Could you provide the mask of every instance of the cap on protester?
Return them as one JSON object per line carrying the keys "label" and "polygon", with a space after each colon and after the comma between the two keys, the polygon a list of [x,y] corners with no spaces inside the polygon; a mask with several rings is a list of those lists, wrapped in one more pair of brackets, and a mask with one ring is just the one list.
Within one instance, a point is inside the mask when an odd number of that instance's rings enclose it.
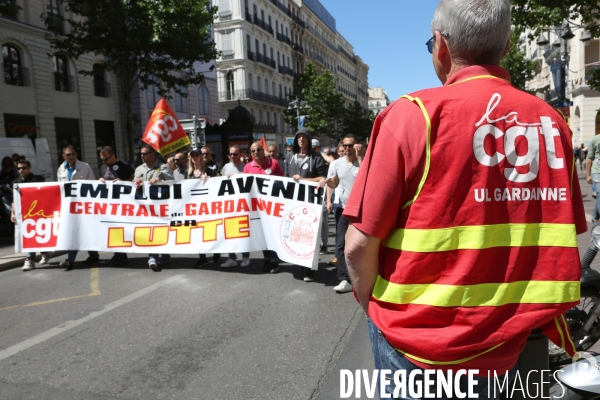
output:
{"label": "cap on protester", "polygon": [[201,151],[197,148],[195,148],[190,151],[190,155],[194,153],[197,153],[199,156],[201,153]]}
{"label": "cap on protester", "polygon": [[317,139],[312,139],[312,147],[320,147],[320,143],[319,142]]}

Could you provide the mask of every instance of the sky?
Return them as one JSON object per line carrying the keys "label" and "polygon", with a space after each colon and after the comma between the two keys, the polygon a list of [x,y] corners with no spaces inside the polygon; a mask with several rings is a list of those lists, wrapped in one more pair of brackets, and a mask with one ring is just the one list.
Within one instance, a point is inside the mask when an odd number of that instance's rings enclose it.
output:
{"label": "sky", "polygon": [[402,95],[422,89],[442,85],[435,74],[431,61],[431,56],[427,51],[425,44],[432,36],[430,28],[431,22],[438,0],[319,0],[336,20],[337,30],[345,37],[354,48],[355,53],[369,66],[368,82],[370,87],[381,87],[386,90],[391,101],[398,99]]}

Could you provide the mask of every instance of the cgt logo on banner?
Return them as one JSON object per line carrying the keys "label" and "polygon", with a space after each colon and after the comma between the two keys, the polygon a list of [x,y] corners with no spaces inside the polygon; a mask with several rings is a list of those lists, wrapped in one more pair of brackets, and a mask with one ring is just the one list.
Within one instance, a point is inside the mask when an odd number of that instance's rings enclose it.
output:
{"label": "cgt logo on banner", "polygon": [[152,113],[145,131],[141,140],[153,147],[158,152],[162,155],[165,155],[190,144],[189,138],[166,101],[162,97]]}
{"label": "cgt logo on banner", "polygon": [[24,248],[51,248],[57,245],[60,212],[61,208],[61,193],[60,186],[42,186],[38,187],[21,187],[20,189],[22,220],[21,228],[22,232],[22,242]]}

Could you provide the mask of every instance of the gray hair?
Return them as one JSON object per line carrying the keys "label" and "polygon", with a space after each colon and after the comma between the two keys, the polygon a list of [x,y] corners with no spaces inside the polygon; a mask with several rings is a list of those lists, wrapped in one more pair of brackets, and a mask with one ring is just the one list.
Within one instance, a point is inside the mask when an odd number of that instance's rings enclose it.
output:
{"label": "gray hair", "polygon": [[511,6],[509,0],[441,0],[435,11],[431,27],[433,33],[438,30],[448,41],[448,45],[453,61],[472,65],[477,64],[499,64],[511,33]]}

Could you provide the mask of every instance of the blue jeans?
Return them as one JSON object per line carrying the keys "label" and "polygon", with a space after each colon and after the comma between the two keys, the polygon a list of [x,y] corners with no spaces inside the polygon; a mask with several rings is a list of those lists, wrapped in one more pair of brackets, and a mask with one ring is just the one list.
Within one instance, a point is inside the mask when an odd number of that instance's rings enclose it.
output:
{"label": "blue jeans", "polygon": [[[236,260],[236,254],[234,253],[229,253],[228,256],[231,259]],[[249,253],[247,252],[243,253],[241,253],[243,258],[249,258]]]}
{"label": "blue jeans", "polygon": [[[600,173],[593,173],[591,174],[592,180],[592,190],[596,195],[600,195]],[[592,214],[592,219],[596,220],[600,219],[600,196],[598,196],[596,200],[596,206]]]}
{"label": "blue jeans", "polygon": [[[391,382],[386,388],[385,393],[389,393],[392,398],[404,398],[402,397],[393,397],[393,393],[395,388],[393,377],[393,373],[397,370],[406,370],[407,378],[411,371],[416,370],[424,371],[422,368],[414,364],[388,343],[379,329],[367,318],[369,333],[375,364],[375,369],[381,371],[385,369],[391,370],[392,374],[387,376]],[[488,378],[487,377],[474,377],[476,384],[473,390],[474,393],[479,393],[479,400],[493,399],[494,391],[490,389],[490,395],[493,397],[488,397]],[[463,375],[460,380],[460,391],[468,396],[468,377]],[[425,391],[423,383],[423,375],[420,374],[415,377],[415,382],[419,381],[423,390],[421,394],[424,398]],[[516,374],[516,366],[509,373],[509,381],[513,379]],[[432,393],[438,393],[434,385],[428,390]],[[408,382],[406,388],[406,395],[409,396]],[[500,382],[504,376],[499,377]],[[410,397],[405,397],[405,399],[413,399]],[[442,390],[442,396],[446,392]],[[455,388],[452,393],[456,394]],[[402,394],[401,389],[398,395]],[[448,397],[441,397],[445,399]]]}

